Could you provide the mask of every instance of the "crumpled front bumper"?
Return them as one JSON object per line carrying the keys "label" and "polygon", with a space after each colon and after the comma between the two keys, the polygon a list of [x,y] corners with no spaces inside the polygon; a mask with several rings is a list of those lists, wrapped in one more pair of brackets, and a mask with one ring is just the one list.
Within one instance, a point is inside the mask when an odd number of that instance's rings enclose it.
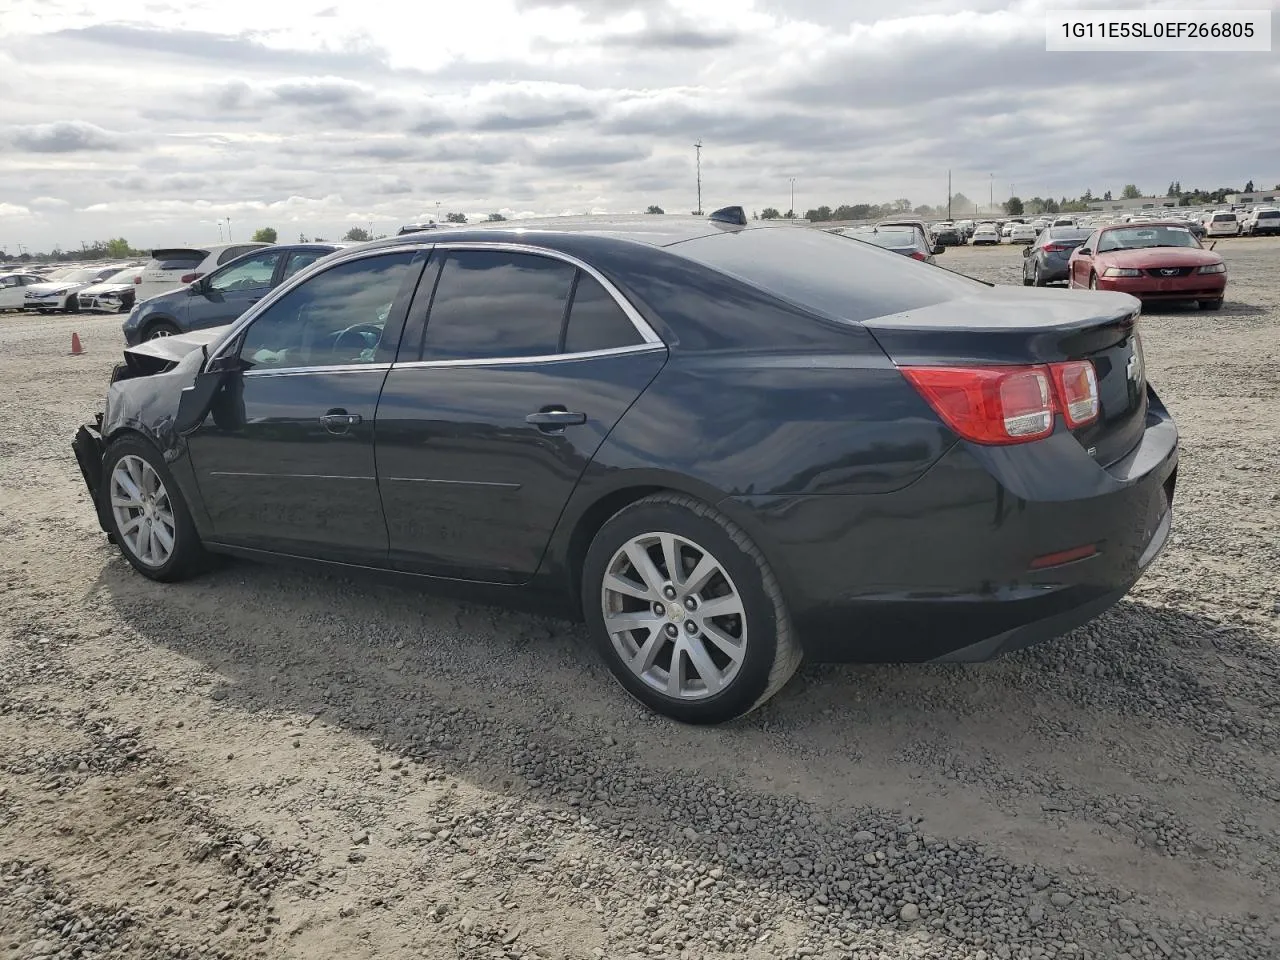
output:
{"label": "crumpled front bumper", "polygon": [[93,424],[83,424],[78,430],[72,443],[72,448],[95,509],[99,524],[104,531],[110,532],[103,511],[101,491],[105,447],[101,434],[102,415],[98,414]]}

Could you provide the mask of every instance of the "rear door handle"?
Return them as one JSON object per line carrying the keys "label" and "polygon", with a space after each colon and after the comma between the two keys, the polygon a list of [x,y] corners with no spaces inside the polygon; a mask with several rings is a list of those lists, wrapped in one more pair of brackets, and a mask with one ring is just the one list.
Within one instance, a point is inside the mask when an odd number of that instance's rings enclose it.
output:
{"label": "rear door handle", "polygon": [[545,430],[553,430],[562,429],[567,426],[584,424],[587,418],[585,413],[568,411],[562,408],[547,408],[540,411],[526,416],[526,422]]}
{"label": "rear door handle", "polygon": [[332,409],[318,419],[320,423],[329,433],[337,435],[345,434],[353,426],[362,422],[362,418],[359,414],[354,415],[348,414],[344,409]]}

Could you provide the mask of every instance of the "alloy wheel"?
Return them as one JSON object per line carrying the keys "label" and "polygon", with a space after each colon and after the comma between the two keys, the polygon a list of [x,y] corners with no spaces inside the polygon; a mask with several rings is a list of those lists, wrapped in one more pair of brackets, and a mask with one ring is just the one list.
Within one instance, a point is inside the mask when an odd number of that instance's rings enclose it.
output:
{"label": "alloy wheel", "polygon": [[109,487],[110,504],[119,536],[130,553],[142,564],[154,568],[162,567],[173,554],[176,537],[176,521],[168,494],[160,477],[154,468],[140,456],[129,454],[120,458],[112,470]]}
{"label": "alloy wheel", "polygon": [[634,537],[617,550],[605,570],[601,597],[605,627],[616,652],[634,675],[651,688],[675,700],[700,700],[719,693],[734,681],[744,661],[748,639],[745,609],[741,595],[726,569],[709,551],[687,538],[665,532],[653,532]]}

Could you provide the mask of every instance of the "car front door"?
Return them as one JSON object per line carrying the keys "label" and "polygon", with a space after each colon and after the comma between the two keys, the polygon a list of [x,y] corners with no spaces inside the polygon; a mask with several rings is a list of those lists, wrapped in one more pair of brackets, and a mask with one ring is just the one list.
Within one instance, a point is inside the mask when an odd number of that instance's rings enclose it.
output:
{"label": "car front door", "polygon": [[1094,231],[1085,242],[1072,253],[1069,262],[1070,277],[1069,286],[1087,287],[1089,275],[1092,264],[1092,257],[1097,251],[1097,243],[1101,235],[1101,231]]}
{"label": "car front door", "polygon": [[239,357],[238,369],[229,376],[205,418],[187,438],[192,464],[216,543],[367,565],[385,564],[388,544],[374,464],[374,419],[379,393],[397,349],[409,302],[427,254],[418,249],[371,253],[335,265],[297,284],[268,306],[224,350]]}
{"label": "car front door", "polygon": [[651,329],[605,280],[584,265],[552,254],[481,245],[437,247],[436,259],[421,284],[405,336],[405,348],[413,342],[415,325],[431,294],[421,351],[403,349],[388,375],[377,412],[377,470],[389,532],[390,564],[397,569],[446,577],[502,583],[523,583],[534,575],[558,519],[581,474],[608,433],[662,367],[667,350]]}
{"label": "car front door", "polygon": [[21,279],[18,275],[0,277],[0,309],[22,308],[24,304],[25,290]]}
{"label": "car front door", "polygon": [[233,321],[264,296],[271,288],[281,257],[279,251],[269,250],[262,253],[251,255],[214,271],[187,288],[188,296],[177,312],[180,323],[188,331],[227,324]]}

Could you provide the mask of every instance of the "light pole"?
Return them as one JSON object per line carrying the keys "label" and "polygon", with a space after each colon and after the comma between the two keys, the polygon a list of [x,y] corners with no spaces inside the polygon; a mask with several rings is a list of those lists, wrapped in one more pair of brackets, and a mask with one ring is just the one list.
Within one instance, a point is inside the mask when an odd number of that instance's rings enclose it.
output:
{"label": "light pole", "polygon": [[696,153],[696,171],[697,193],[697,202],[696,215],[702,215],[701,192],[700,157],[702,146],[701,139],[694,144]]}
{"label": "light pole", "polygon": [[993,198],[994,182],[994,174],[991,172],[989,183],[989,212],[994,213],[994,202]]}
{"label": "light pole", "polygon": [[791,192],[790,214],[793,218],[795,215],[795,189],[796,177],[789,177]]}
{"label": "light pole", "polygon": [[437,212],[436,217],[436,223],[441,223],[440,218],[441,202],[437,200],[435,204]]}

